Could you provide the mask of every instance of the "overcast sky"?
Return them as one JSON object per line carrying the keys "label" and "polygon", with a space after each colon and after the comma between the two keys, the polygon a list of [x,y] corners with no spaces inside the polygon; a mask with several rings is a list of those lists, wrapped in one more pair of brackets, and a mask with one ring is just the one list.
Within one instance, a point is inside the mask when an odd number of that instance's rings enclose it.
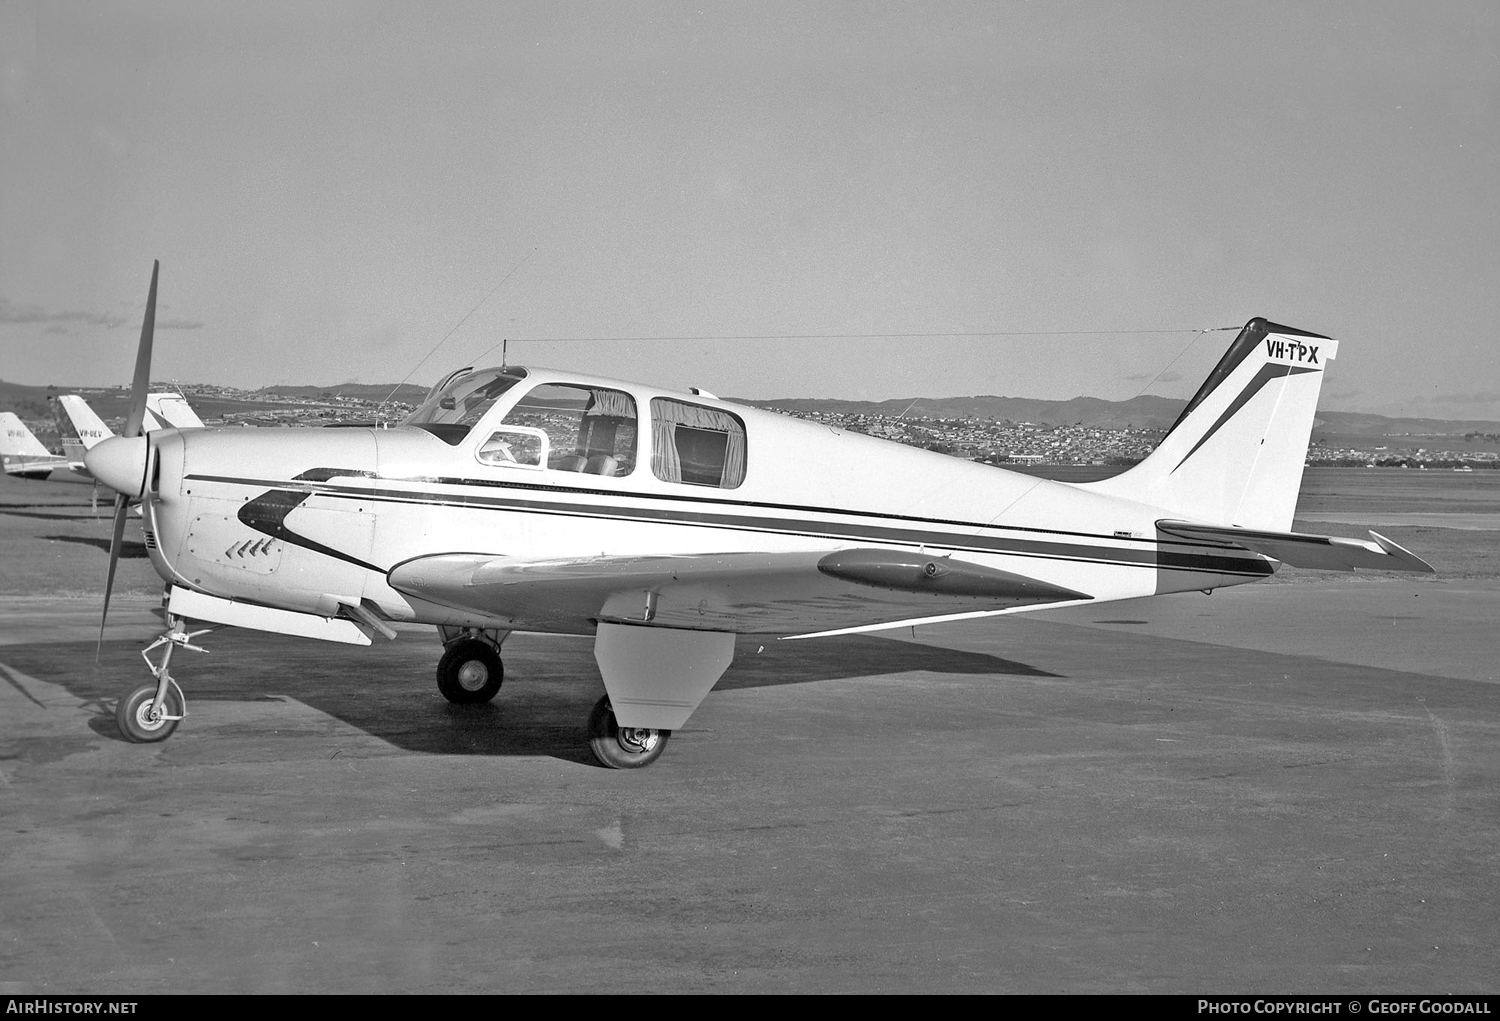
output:
{"label": "overcast sky", "polygon": [[1190,332],[1265,318],[1340,339],[1324,408],[1500,419],[1500,3],[1476,2],[740,4],[617,3],[0,2],[0,379],[81,386],[128,381],[153,258],[163,263],[154,378],[235,384],[431,381],[453,366],[498,362],[501,337],[513,338],[509,358],[739,396],[1135,396],[1163,371],[1149,392],[1186,397],[1233,334]]}

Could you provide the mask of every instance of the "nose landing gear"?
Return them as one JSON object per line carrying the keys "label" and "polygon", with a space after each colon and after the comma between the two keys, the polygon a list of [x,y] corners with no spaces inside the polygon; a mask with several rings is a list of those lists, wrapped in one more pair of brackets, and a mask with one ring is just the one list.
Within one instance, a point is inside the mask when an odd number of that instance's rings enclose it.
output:
{"label": "nose landing gear", "polygon": [[180,689],[173,680],[165,697],[158,697],[158,685],[154,684],[137,688],[120,699],[116,711],[116,720],[122,734],[131,742],[146,743],[163,741],[174,732],[180,720],[185,717],[184,700]]}
{"label": "nose landing gear", "polygon": [[[183,618],[168,616],[168,629],[141,653],[157,683],[134,688],[121,697],[116,708],[116,720],[122,734],[127,740],[138,743],[160,742],[171,736],[180,721],[186,716],[185,697],[180,687],[169,673],[169,665],[175,648],[180,647],[199,652],[207,652],[190,640],[214,630],[217,626],[188,633]],[[149,653],[160,646],[165,646],[159,667],[152,664]]]}

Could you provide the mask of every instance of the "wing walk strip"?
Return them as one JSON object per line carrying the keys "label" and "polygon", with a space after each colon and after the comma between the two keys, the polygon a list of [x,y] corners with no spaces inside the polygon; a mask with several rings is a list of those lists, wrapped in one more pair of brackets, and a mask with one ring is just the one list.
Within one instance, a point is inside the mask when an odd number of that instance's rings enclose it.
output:
{"label": "wing walk strip", "polygon": [[[587,505],[495,496],[451,495],[395,489],[332,485],[326,482],[305,482],[188,474],[184,480],[311,493],[337,499],[536,513],[582,518],[603,518],[651,523],[691,524],[696,526],[849,541],[878,540],[917,546],[936,546],[957,551],[1006,554],[1024,557],[1062,559],[1113,565],[1211,573],[1259,578],[1272,574],[1272,565],[1257,557],[1219,555],[1218,548],[1203,543],[1202,552],[1186,553],[1153,549],[1126,549],[1081,543],[957,534],[931,529],[904,528],[867,524],[872,519],[978,528],[998,527],[975,523],[883,515],[843,510],[827,511],[865,519],[857,524],[806,518],[769,519],[765,517],[665,508]],[[590,491],[588,495],[647,500],[664,499],[709,504],[696,498]],[[739,506],[764,506],[768,509],[799,509],[739,502]],[[575,492],[559,486],[558,492]]]}

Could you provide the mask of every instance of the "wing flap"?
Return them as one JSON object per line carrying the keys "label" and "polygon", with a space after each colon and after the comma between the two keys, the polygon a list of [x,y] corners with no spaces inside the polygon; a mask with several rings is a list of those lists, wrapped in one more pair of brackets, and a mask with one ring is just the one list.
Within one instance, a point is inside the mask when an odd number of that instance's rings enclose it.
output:
{"label": "wing flap", "polygon": [[1344,571],[1362,569],[1435,573],[1427,562],[1379,533],[1370,530],[1370,540],[1303,533],[1265,531],[1163,519],[1155,522],[1159,530],[1175,537],[1246,549],[1298,568]]}

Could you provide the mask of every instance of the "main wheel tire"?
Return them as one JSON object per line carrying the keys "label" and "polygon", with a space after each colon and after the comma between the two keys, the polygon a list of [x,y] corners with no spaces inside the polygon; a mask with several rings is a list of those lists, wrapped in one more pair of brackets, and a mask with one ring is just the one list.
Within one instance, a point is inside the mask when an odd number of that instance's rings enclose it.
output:
{"label": "main wheel tire", "polygon": [[588,724],[588,734],[591,751],[602,764],[617,769],[640,768],[650,764],[660,757],[672,732],[668,730],[640,728],[623,728],[618,725],[607,695],[600,699],[591,712]]}
{"label": "main wheel tire", "polygon": [[183,707],[181,698],[173,685],[169,684],[163,707],[164,712],[159,713],[155,711],[157,684],[153,683],[136,689],[119,699],[116,711],[116,721],[123,736],[131,742],[148,743],[163,741],[174,732],[180,720],[164,717],[182,717]]}
{"label": "main wheel tire", "polygon": [[499,654],[489,643],[476,639],[463,639],[449,646],[440,660],[437,669],[437,682],[439,690],[447,700],[456,704],[478,704],[490,701],[499,691],[503,682],[503,667]]}

